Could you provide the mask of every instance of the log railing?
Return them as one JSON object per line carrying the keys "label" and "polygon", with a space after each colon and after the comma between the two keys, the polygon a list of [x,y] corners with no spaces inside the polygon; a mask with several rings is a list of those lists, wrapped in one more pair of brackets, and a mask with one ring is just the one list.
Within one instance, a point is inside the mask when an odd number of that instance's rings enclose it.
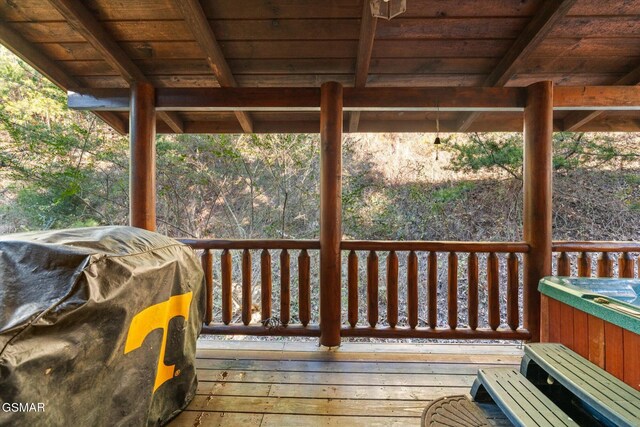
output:
{"label": "log railing", "polygon": [[[522,287],[520,265],[529,247],[524,243],[344,241],[340,244],[343,255],[343,285],[345,309],[340,336],[395,338],[527,339],[531,335],[522,327],[520,295]],[[182,242],[201,252],[206,284],[206,315],[203,333],[232,335],[319,336],[318,313],[311,313],[312,292],[311,283],[317,283],[317,264],[312,266],[310,252],[320,250],[319,241],[283,240],[197,240],[183,239]],[[293,324],[291,314],[291,261],[295,256],[297,263],[297,320]],[[234,310],[232,296],[234,282],[239,287],[241,301]],[[278,286],[279,312],[272,311],[273,285]],[[260,305],[253,303],[254,276],[258,277],[255,288],[260,291]],[[361,304],[359,298],[366,295],[366,316],[360,316]],[[359,267],[362,253],[366,254],[366,267],[361,274]],[[406,292],[406,304],[399,305],[399,292]],[[278,267],[278,283],[273,283],[273,265]],[[379,276],[380,262],[384,254],[384,278]],[[461,283],[465,287],[464,297],[458,298]],[[252,317],[252,311],[260,311],[259,321]],[[278,260],[271,259],[279,251]]]}
{"label": "log railing", "polygon": [[554,274],[558,276],[598,277],[609,278],[613,277],[624,278],[640,277],[640,242],[572,242],[558,241],[553,243],[552,249],[555,254],[555,265]]}
{"label": "log railing", "polygon": [[[311,324],[311,265],[309,251],[317,251],[320,247],[319,241],[310,240],[205,240],[181,239],[180,241],[201,252],[202,265],[205,273],[206,298],[205,325],[202,332],[210,334],[241,335],[291,336],[319,336],[320,332],[317,324]],[[291,321],[291,261],[297,254],[297,281],[298,309],[296,314],[298,320],[294,325]],[[254,259],[259,261],[260,293],[260,306],[253,304],[253,281]],[[241,285],[240,322],[234,322],[233,291],[234,280]],[[278,269],[279,307],[278,312],[272,311],[273,289],[273,267],[274,260]],[[236,260],[240,265],[235,270],[239,277],[234,277],[233,252],[239,253],[240,257],[236,256]],[[260,322],[252,322],[254,311],[260,311]],[[214,310],[214,296],[219,292],[219,306]],[[272,260],[272,251],[279,251],[278,259]],[[218,288],[214,289],[214,271],[218,279]],[[213,311],[220,311],[220,318],[214,318]]]}
{"label": "log railing", "polygon": [[[343,241],[341,247],[347,254],[347,325],[343,325],[341,335],[351,337],[474,339],[526,339],[530,336],[527,330],[519,328],[521,322],[520,298],[521,282],[519,254],[527,254],[528,244],[519,242],[505,243],[452,242]],[[399,305],[399,260],[404,258],[406,269],[404,291],[406,295],[404,307]],[[362,299],[361,290],[365,293],[366,319],[360,319],[359,303]],[[361,261],[366,265],[365,284],[361,287],[359,270]],[[487,307],[486,316],[479,316],[481,294]],[[464,284],[466,301],[459,301],[459,282]],[[379,273],[380,265],[384,264],[385,273],[382,280]],[[401,327],[399,316],[400,310],[404,313]],[[385,287],[384,295],[380,291],[381,281]],[[459,308],[466,305],[466,313],[461,313]],[[420,303],[419,294],[424,294],[424,302]],[[383,313],[380,309],[381,301],[386,308]],[[383,264],[380,252],[386,254]],[[505,278],[505,283],[501,283],[501,276]],[[483,324],[480,317],[487,318]],[[421,255],[424,262],[418,261]],[[420,313],[427,314],[421,318]]]}

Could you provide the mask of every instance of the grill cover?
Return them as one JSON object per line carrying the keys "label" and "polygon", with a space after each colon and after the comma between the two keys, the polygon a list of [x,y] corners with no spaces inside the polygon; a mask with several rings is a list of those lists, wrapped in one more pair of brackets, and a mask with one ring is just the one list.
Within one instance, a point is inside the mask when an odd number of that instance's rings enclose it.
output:
{"label": "grill cover", "polygon": [[192,249],[160,234],[129,227],[96,227],[91,228],[17,234],[0,236],[0,425],[24,426],[43,425],[143,426],[165,424],[188,404],[194,395],[197,383],[195,365],[196,340],[201,328],[204,310],[201,295],[203,288],[203,271]]}

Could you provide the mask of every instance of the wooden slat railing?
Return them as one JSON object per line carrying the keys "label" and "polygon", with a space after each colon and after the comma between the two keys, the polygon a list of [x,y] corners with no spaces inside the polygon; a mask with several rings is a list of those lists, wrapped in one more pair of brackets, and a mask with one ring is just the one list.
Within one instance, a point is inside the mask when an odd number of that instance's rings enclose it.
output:
{"label": "wooden slat railing", "polygon": [[[522,263],[528,251],[528,244],[521,242],[484,243],[480,242],[342,241],[341,248],[346,266],[346,310],[341,336],[392,338],[415,338],[526,339],[531,335],[521,327],[522,309],[519,301],[522,288]],[[202,251],[201,260],[205,275],[206,292],[204,297],[206,306],[204,333],[288,336],[319,336],[318,313],[312,312],[312,282],[317,283],[318,266],[312,263],[310,252],[319,250],[321,244],[314,240],[203,240],[183,239],[183,243]],[[608,277],[632,277],[640,275],[640,242],[553,242],[553,250],[556,254],[554,274]],[[291,317],[292,286],[297,287],[297,317]],[[280,267],[275,279],[278,292],[274,293],[273,251],[280,251],[275,261]],[[257,306],[252,301],[259,290],[260,321],[252,317]],[[292,257],[297,260],[297,283],[291,283]],[[241,301],[234,304],[234,282],[240,287]],[[254,262],[260,283],[253,285]],[[380,264],[383,260],[385,274],[380,278]],[[406,295],[405,304],[399,304],[399,295]],[[280,309],[274,314],[273,302]],[[464,298],[458,292],[465,289]]]}
{"label": "wooden slat railing", "polygon": [[[617,277],[622,278],[629,278],[640,277],[640,242],[608,242],[604,241],[574,242],[558,241],[553,243],[552,249],[556,256],[555,268],[554,273],[559,276],[568,276],[589,277],[593,276],[605,278]],[[617,259],[611,254],[618,254]],[[637,262],[638,268],[634,268]],[[592,270],[595,264],[595,271]],[[613,267],[617,264],[617,269]]]}
{"label": "wooden slat railing", "polygon": [[[517,254],[527,254],[529,245],[519,242],[495,243],[465,242],[354,241],[342,241],[341,249],[348,253],[348,324],[342,327],[342,336],[393,338],[464,338],[529,339],[529,331],[520,328],[519,292],[520,288],[519,260]],[[359,324],[358,265],[360,252],[366,253],[366,298],[367,316],[365,324]],[[458,298],[461,264],[466,260],[467,267],[467,322],[461,322],[459,309],[462,305]],[[379,314],[379,286],[379,252],[386,252],[386,279],[384,285],[386,289],[386,299],[383,303],[386,315],[381,322]],[[398,294],[399,259],[406,259],[406,292],[406,306],[400,308]],[[479,292],[482,288],[487,296],[488,323],[479,328]],[[504,316],[501,311],[500,255],[506,256],[506,282],[502,286],[506,302]],[[426,293],[426,316],[420,325],[419,291],[422,285]],[[481,283],[478,254],[486,254],[486,282]],[[426,253],[425,273],[426,283],[420,284],[419,253]],[[438,254],[446,255],[446,270],[440,270]],[[439,307],[446,307],[446,316],[439,315]],[[399,313],[405,314],[404,319],[400,319]],[[440,279],[441,272],[447,279]]]}

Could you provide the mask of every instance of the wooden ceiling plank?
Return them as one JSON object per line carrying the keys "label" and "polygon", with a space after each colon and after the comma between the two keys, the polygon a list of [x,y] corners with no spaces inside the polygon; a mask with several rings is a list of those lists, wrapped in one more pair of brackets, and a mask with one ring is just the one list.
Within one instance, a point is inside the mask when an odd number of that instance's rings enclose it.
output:
{"label": "wooden ceiling plank", "polygon": [[[140,69],[104,28],[100,22],[94,17],[92,12],[84,5],[77,0],[49,0],[52,5],[63,15],[69,24],[77,31],[101,54],[105,61],[121,74],[129,84],[136,82],[148,82],[149,80]],[[175,131],[183,127],[177,114],[171,115],[164,115],[160,118],[170,120],[167,125]]]}
{"label": "wooden ceiling plank", "polygon": [[109,64],[119,71],[122,76],[130,83],[137,81],[142,82],[148,82],[147,78],[112,37],[104,28],[100,22],[94,17],[91,11],[78,0],[49,0],[52,5],[64,16],[68,23],[86,39],[103,57]]}
{"label": "wooden ceiling plank", "polygon": [[[237,83],[225,58],[221,48],[203,10],[199,0],[176,0],[176,3],[182,12],[184,18],[197,41],[206,55],[206,59],[221,87],[237,87]],[[238,110],[235,114],[244,132],[248,133],[252,133],[253,129],[252,119],[248,113]]]}
{"label": "wooden ceiling plank", "polygon": [[[563,130],[573,132],[577,131],[582,127],[594,119],[601,115],[604,111],[576,111],[569,114],[563,121]],[[613,84],[617,85],[640,85],[640,65],[618,80]]]}
{"label": "wooden ceiling plank", "polygon": [[[494,69],[484,82],[484,86],[504,86],[514,74],[524,59],[528,57],[533,51],[545,38],[552,30],[555,24],[564,17],[575,3],[577,0],[547,0],[543,4]],[[461,118],[458,129],[461,132],[465,132],[478,117],[477,113],[470,113]]]}
{"label": "wooden ceiling plank", "polygon": [[[377,18],[373,17],[370,8],[370,0],[363,0],[363,6],[361,18],[358,51],[356,59],[354,87],[365,87],[370,66],[377,24]],[[357,132],[360,118],[360,111],[355,111],[350,114],[349,119],[348,132]]]}
{"label": "wooden ceiling plank", "polygon": [[[36,48],[29,42],[10,28],[5,23],[0,23],[0,42],[15,54],[55,84],[65,90],[68,90],[81,85],[63,69]],[[97,116],[120,134],[125,134],[129,126],[121,120],[116,114],[106,111],[96,113]]]}
{"label": "wooden ceiling plank", "polygon": [[163,121],[176,133],[184,133],[184,124],[183,120],[179,117],[178,113],[169,111],[158,111],[157,114],[159,118]]}

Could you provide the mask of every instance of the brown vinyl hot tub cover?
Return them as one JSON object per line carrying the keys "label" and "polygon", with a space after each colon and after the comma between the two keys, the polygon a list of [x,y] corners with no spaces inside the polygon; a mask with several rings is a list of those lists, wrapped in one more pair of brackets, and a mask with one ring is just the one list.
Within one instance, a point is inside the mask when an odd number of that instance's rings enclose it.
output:
{"label": "brown vinyl hot tub cover", "polygon": [[156,233],[129,227],[97,227],[90,228],[28,233],[0,236],[0,425],[24,426],[41,425],[68,426],[163,425],[189,403],[196,391],[195,348],[203,317],[202,289],[203,272],[194,251],[174,240]]}

